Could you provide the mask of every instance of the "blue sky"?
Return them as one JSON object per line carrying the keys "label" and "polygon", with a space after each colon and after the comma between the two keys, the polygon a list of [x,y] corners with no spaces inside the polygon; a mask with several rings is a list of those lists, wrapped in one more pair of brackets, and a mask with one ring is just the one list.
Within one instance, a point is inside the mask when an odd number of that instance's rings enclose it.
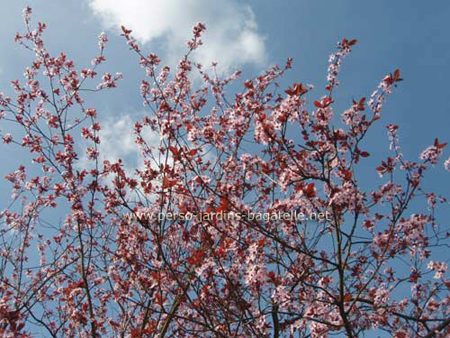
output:
{"label": "blue sky", "polygon": [[[127,50],[127,46],[119,35],[118,27],[122,23],[134,30],[134,35],[143,43],[145,52],[155,52],[167,63],[174,64],[184,50],[184,42],[190,35],[190,28],[198,21],[204,22],[208,28],[203,46],[196,58],[206,64],[216,59],[224,72],[242,69],[245,76],[253,76],[274,63],[283,64],[288,57],[294,57],[294,68],[285,78],[286,84],[299,81],[314,84],[316,89],[309,99],[314,100],[321,96],[325,82],[328,56],[334,49],[336,42],[344,37],[359,39],[351,56],[345,60],[340,77],[342,85],[337,94],[338,108],[344,109],[350,105],[351,99],[370,95],[384,75],[400,67],[404,81],[389,99],[381,122],[368,137],[366,144],[375,161],[388,156],[388,143],[385,125],[392,123],[401,125],[400,138],[405,156],[413,159],[437,137],[441,140],[449,140],[450,113],[446,103],[448,92],[450,41],[447,34],[450,30],[450,3],[446,1],[421,2],[397,1],[358,2],[354,1],[284,1],[276,2],[267,0],[214,2],[205,0],[183,1],[179,0],[159,1],[154,0],[110,1],[104,0],[64,1],[48,0],[24,1],[20,0],[10,1],[2,0],[0,13],[2,54],[0,52],[0,91],[10,93],[9,80],[21,77],[31,55],[13,41],[16,32],[23,30],[21,11],[27,4],[34,8],[33,20],[46,22],[48,26],[45,37],[50,50],[55,53],[65,51],[80,67],[87,65],[96,52],[96,38],[101,31],[106,31],[110,39],[106,54],[109,59],[103,71],[123,72],[124,79],[118,90],[92,98],[92,104],[98,108],[101,119],[110,131],[119,126],[126,133],[126,122],[143,112],[138,87],[142,74],[135,56]],[[10,149],[0,144],[0,155],[8,160],[0,168],[2,176],[18,165],[22,160],[20,156],[10,157]],[[441,166],[436,170],[429,184],[444,193],[448,188],[448,178]],[[114,156],[125,156],[131,148],[126,146]],[[374,162],[370,161],[366,167],[373,167]]]}
{"label": "blue sky", "polygon": [[[143,113],[142,101],[139,96],[139,83],[143,75],[136,58],[128,49],[117,28],[122,23],[134,30],[135,35],[144,45],[145,52],[154,52],[171,65],[180,57],[193,24],[199,21],[206,23],[205,45],[195,57],[200,61],[207,63],[216,60],[224,72],[242,69],[245,76],[253,77],[274,63],[283,64],[288,57],[294,57],[294,67],[285,77],[284,84],[295,82],[311,83],[317,88],[308,98],[313,101],[322,96],[326,80],[328,57],[335,49],[336,42],[345,37],[359,40],[353,52],[344,62],[340,76],[341,86],[336,93],[338,113],[349,107],[353,98],[368,97],[386,74],[400,67],[404,80],[388,99],[380,122],[371,132],[365,142],[365,149],[373,155],[362,164],[365,169],[359,176],[369,185],[382,183],[374,169],[380,160],[389,156],[389,143],[385,126],[392,123],[400,125],[400,142],[406,158],[417,160],[421,151],[433,143],[436,137],[442,142],[450,141],[450,109],[446,100],[449,96],[450,62],[450,1],[357,1],[255,0],[251,1],[169,0],[129,0],[125,1],[99,0],[37,0],[33,1],[11,0],[0,0],[0,92],[11,93],[9,81],[17,78],[22,79],[23,70],[33,57],[13,41],[15,33],[24,29],[21,12],[26,5],[34,8],[33,20],[46,22],[48,26],[44,36],[51,53],[65,51],[79,67],[86,67],[97,51],[97,36],[103,31],[107,31],[110,41],[106,49],[107,62],[101,71],[122,72],[125,78],[116,90],[87,98],[89,105],[97,108],[103,125],[105,141],[103,147],[110,157],[132,157],[136,154],[131,136],[127,136],[131,122]],[[28,164],[29,159],[24,152],[18,152],[0,143],[0,178],[22,164]],[[445,172],[441,163],[426,181],[427,186],[443,194],[449,191],[450,173]],[[9,203],[9,184],[0,180],[0,209]],[[450,152],[447,148],[443,160],[450,156]],[[5,132],[5,127],[0,123],[0,131]]]}

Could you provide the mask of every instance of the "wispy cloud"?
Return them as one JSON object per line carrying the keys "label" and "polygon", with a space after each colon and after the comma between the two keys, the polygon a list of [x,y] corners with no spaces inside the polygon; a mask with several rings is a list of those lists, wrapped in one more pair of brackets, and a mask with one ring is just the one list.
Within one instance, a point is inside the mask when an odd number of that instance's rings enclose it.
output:
{"label": "wispy cloud", "polygon": [[195,60],[207,66],[213,61],[219,62],[219,71],[232,71],[244,64],[250,64],[263,65],[266,61],[266,54],[264,38],[259,33],[254,14],[250,7],[237,0],[225,0],[220,2],[208,0],[126,0],[88,0],[93,11],[101,20],[105,28],[118,30],[121,24],[133,30],[133,36],[142,43],[147,43],[158,38],[165,42],[166,59],[171,63],[177,61],[186,50],[186,41],[191,38],[192,26],[198,22],[206,23],[207,31],[203,38],[204,44],[194,56]]}
{"label": "wispy cloud", "polygon": [[[101,129],[99,133],[100,143],[97,148],[99,152],[99,162],[102,163],[105,159],[115,164],[120,158],[128,175],[134,176],[136,169],[144,169],[144,159],[137,144],[135,142],[136,136],[133,132],[134,121],[130,115],[124,115],[112,120],[105,120],[101,122]],[[146,142],[153,145],[158,145],[160,141],[160,135],[147,129],[143,136]],[[88,156],[85,152],[84,155],[80,160],[79,167],[88,167],[92,165],[92,161],[88,160]]]}

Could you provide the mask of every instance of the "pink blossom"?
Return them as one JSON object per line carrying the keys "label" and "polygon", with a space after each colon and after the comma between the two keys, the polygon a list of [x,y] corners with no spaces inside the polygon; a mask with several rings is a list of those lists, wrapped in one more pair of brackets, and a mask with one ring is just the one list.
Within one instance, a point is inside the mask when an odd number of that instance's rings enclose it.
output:
{"label": "pink blossom", "polygon": [[439,279],[443,277],[444,273],[446,273],[448,269],[448,267],[447,263],[443,262],[440,262],[430,261],[427,267],[431,270],[436,271],[434,277],[435,279]]}
{"label": "pink blossom", "polygon": [[103,50],[105,46],[108,41],[108,38],[105,32],[103,32],[99,35],[98,40],[98,46],[99,46],[101,50]]}
{"label": "pink blossom", "polygon": [[433,165],[437,164],[439,160],[439,156],[442,154],[442,150],[439,149],[434,146],[431,146],[427,148],[421,153],[419,158],[426,161],[431,163]]}
{"label": "pink blossom", "polygon": [[11,142],[12,142],[13,139],[11,134],[8,133],[4,135],[3,138],[3,142],[7,144]]}
{"label": "pink blossom", "polygon": [[444,164],[445,169],[448,171],[450,171],[450,158],[446,160]]}

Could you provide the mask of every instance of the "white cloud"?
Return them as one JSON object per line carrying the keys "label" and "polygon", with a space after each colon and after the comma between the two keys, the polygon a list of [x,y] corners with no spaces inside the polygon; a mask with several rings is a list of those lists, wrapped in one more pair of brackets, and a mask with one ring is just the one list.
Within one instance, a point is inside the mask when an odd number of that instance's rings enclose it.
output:
{"label": "white cloud", "polygon": [[[134,176],[136,169],[144,169],[144,159],[140,152],[139,146],[135,142],[136,136],[133,132],[134,121],[129,115],[125,115],[113,120],[106,120],[101,122],[101,129],[99,133],[100,143],[97,148],[99,152],[99,163],[103,163],[105,159],[115,164],[121,158],[127,175]],[[153,132],[147,127],[143,136],[148,143],[154,146],[159,144],[160,140],[159,134]],[[92,161],[88,160],[87,152],[84,152],[82,157],[78,165],[81,167],[89,167],[93,165]],[[85,148],[92,145],[90,142]]]}
{"label": "white cloud", "polygon": [[142,43],[146,43],[158,38],[163,38],[166,43],[167,56],[169,64],[176,61],[186,52],[186,43],[192,36],[192,27],[198,22],[202,22],[207,26],[207,30],[202,39],[204,43],[194,56],[196,61],[208,66],[214,61],[219,62],[219,71],[233,71],[242,64],[251,63],[262,66],[266,61],[266,55],[264,39],[259,33],[253,12],[249,6],[244,5],[237,0],[212,1],[206,0],[88,0],[91,8],[101,19],[106,29],[118,29],[122,24],[133,31],[132,35]]}

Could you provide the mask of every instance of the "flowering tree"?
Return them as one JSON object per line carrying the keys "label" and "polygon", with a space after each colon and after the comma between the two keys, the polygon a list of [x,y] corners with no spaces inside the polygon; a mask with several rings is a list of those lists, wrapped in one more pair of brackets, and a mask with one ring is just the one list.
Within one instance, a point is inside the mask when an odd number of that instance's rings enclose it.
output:
{"label": "flowering tree", "polygon": [[[380,122],[383,102],[401,80],[399,69],[384,77],[372,96],[352,102],[339,119],[333,118],[334,92],[339,84],[337,77],[342,62],[357,41],[343,39],[329,61],[328,82],[323,96],[310,104],[305,97],[314,89],[297,82],[280,93],[278,81],[291,66],[290,58],[282,69],[275,66],[256,78],[245,81],[243,89],[230,100],[229,84],[239,78],[239,72],[225,78],[209,75],[200,64],[192,64],[189,55],[200,46],[204,25],[196,24],[186,53],[173,73],[155,54],[145,55],[126,27],[122,33],[146,73],[140,91],[149,114],[134,124],[135,138],[145,164],[130,174],[122,164],[99,160],[100,127],[96,110],[83,100],[84,92],[114,88],[121,75],[103,74],[99,83],[98,67],[105,61],[106,34],[99,37],[100,54],[93,59],[93,67],[79,70],[64,53],[52,57],[41,40],[46,24],[30,25],[31,8],[23,10],[27,31],[15,40],[36,55],[25,73],[25,82],[12,81],[15,97],[0,96],[1,118],[14,134],[2,133],[3,143],[27,148],[40,172],[35,177],[25,165],[5,177],[13,186],[12,205],[1,212],[0,291],[0,330],[2,337],[321,337],[332,335],[359,337],[369,332],[397,337],[448,337],[450,333],[450,281],[446,276],[445,250],[449,244],[449,230],[437,220],[438,206],[449,207],[446,199],[424,189],[421,181],[428,170],[438,162],[446,144],[437,140],[420,155],[420,161],[407,161],[402,155],[395,125],[387,125],[391,147],[389,156],[373,169],[385,182],[373,191],[359,181],[360,163],[371,155],[364,149],[364,139],[372,125]],[[148,143],[148,133],[159,134],[159,144]],[[54,221],[51,212],[65,214],[61,222]],[[313,215],[323,215],[321,223],[306,219]],[[81,146],[83,139],[91,144],[86,150]],[[450,159],[444,163],[450,171]],[[87,155],[88,163],[79,160]]]}

